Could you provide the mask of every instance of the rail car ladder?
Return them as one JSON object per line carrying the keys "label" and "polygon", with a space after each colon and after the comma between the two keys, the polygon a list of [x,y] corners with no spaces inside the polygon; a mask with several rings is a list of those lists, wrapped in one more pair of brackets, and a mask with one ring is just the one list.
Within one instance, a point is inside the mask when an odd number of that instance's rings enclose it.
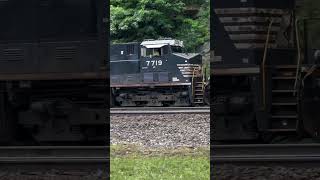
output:
{"label": "rail car ladder", "polygon": [[204,72],[200,69],[195,69],[193,70],[192,79],[192,90],[193,104],[199,106],[203,105],[205,104],[204,99],[204,94],[205,80],[203,75],[198,76],[194,75],[199,73],[200,72],[196,73],[197,71]]}
{"label": "rail car ladder", "polygon": [[297,132],[299,123],[298,110],[298,101],[296,89],[295,85],[295,81],[298,76],[298,71],[300,63],[300,55],[298,59],[297,64],[278,64],[271,66],[269,66],[268,70],[271,71],[271,94],[265,92],[270,88],[267,88],[266,75],[266,64],[267,54],[269,47],[269,43],[271,28],[273,24],[273,19],[271,19],[268,29],[268,33],[265,45],[264,54],[262,63],[263,93],[263,104],[266,111],[267,98],[271,96],[270,109],[269,126],[267,131],[276,132]]}
{"label": "rail car ladder", "polygon": [[193,93],[194,100],[194,104],[197,105],[203,105],[204,103],[204,84],[201,78],[195,78],[194,89],[194,95]]}
{"label": "rail car ladder", "polygon": [[272,69],[271,84],[272,88],[271,93],[271,108],[270,127],[267,131],[278,132],[296,132],[298,127],[298,104],[297,93],[294,87],[295,85],[296,73],[297,65],[275,65]]}

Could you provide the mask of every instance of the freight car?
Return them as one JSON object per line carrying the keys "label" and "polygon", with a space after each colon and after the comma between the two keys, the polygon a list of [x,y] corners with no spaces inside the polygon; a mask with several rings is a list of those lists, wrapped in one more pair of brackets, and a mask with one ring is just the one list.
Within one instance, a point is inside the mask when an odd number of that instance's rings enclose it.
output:
{"label": "freight car", "polygon": [[211,20],[212,26],[213,53],[211,65],[212,80],[211,84],[212,90],[211,109],[214,124],[213,135],[215,141],[263,140],[268,143],[276,137],[308,137],[319,138],[319,132],[320,128],[318,107],[319,103],[319,54],[313,40],[320,37],[312,36],[310,27],[316,23],[316,19],[297,19],[295,13],[295,0],[271,0],[267,1],[259,0],[248,0],[244,1],[236,0],[214,0]]}
{"label": "freight car", "polygon": [[117,44],[111,45],[111,76],[112,102],[114,106],[181,106],[202,105],[208,102],[204,96],[206,82],[202,72],[202,58],[200,54],[194,53],[183,53],[183,42],[181,41],[169,38],[154,40],[146,40],[141,43],[133,43]]}
{"label": "freight car", "polygon": [[25,1],[17,0],[0,1],[0,134],[0,143],[25,144],[59,143],[82,142],[105,142],[107,122],[105,122],[107,98],[106,94],[108,79],[106,71],[108,55],[108,6],[107,1],[99,0],[63,0],[59,1],[53,0],[40,1],[36,0]]}

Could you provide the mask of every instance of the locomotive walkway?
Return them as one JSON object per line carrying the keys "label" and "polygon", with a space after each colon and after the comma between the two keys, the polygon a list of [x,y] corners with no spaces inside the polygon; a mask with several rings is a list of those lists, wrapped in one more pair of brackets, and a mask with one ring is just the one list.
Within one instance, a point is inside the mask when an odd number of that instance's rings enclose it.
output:
{"label": "locomotive walkway", "polygon": [[261,166],[270,165],[299,166],[312,166],[320,164],[320,144],[251,144],[249,145],[212,145],[213,151],[211,155],[211,159],[214,165],[230,164],[235,165],[263,165]]}
{"label": "locomotive walkway", "polygon": [[187,114],[185,113],[192,114],[209,114],[210,112],[210,107],[127,107],[123,108],[111,108],[110,113],[111,114],[182,114],[180,113]]}

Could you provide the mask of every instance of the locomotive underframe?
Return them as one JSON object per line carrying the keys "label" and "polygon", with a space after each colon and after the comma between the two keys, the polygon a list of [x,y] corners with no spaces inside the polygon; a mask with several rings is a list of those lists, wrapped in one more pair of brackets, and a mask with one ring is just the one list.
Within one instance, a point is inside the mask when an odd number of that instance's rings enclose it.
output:
{"label": "locomotive underframe", "polygon": [[214,134],[215,140],[247,140],[256,139],[258,136],[258,131],[257,127],[256,114],[259,102],[259,83],[260,83],[258,74],[252,73],[247,73],[251,71],[244,71],[247,69],[236,68],[232,68],[232,74],[225,74],[229,70],[224,68],[225,69],[221,69],[221,74],[218,69],[218,71],[212,71],[216,73],[211,81],[214,93],[211,108],[214,109],[213,120],[215,122],[214,129]]}
{"label": "locomotive underframe", "polygon": [[[286,104],[277,103],[279,109],[274,109],[275,100],[289,97],[281,94],[276,97],[272,97],[272,90],[280,85],[280,88],[285,87],[285,84],[275,84],[272,80],[272,74],[274,67],[267,71],[266,103],[266,107],[263,106],[262,77],[260,73],[242,73],[246,71],[241,69],[238,73],[230,74],[223,73],[214,75],[213,81],[214,93],[212,101],[212,109],[214,109],[213,120],[215,124],[213,129],[214,133],[215,141],[222,141],[257,140],[261,139],[269,141],[276,137],[292,135],[292,137],[311,137],[315,139],[319,139],[320,131],[320,124],[318,118],[320,114],[318,107],[320,104],[320,70],[318,69],[304,79],[310,66],[302,66],[300,76],[303,78],[298,78],[298,88],[295,94],[296,99]],[[296,119],[291,119],[291,116],[286,119],[280,118],[278,119],[273,117],[273,112],[287,112],[293,109],[296,113]],[[292,88],[294,83],[294,78],[291,82]],[[296,105],[290,107],[290,103]]]}
{"label": "locomotive underframe", "polygon": [[105,142],[107,123],[105,122],[106,110],[106,91],[107,91],[105,79],[95,80],[59,80],[17,81],[5,81],[0,82],[1,91],[0,96],[1,115],[0,124],[0,142],[4,143],[25,142],[41,143],[46,142],[53,142],[57,143],[70,142],[81,142],[85,143],[98,142]]}
{"label": "locomotive underframe", "polygon": [[172,86],[160,86],[148,85],[150,86],[130,87],[122,87],[112,88],[113,100],[116,106],[130,107],[131,106],[155,106],[153,107],[160,106],[190,106],[192,103],[191,87],[186,85]]}

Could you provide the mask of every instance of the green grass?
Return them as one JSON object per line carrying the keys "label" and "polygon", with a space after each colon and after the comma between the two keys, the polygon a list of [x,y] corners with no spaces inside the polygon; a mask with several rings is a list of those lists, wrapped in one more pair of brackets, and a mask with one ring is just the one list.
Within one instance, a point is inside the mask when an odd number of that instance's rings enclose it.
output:
{"label": "green grass", "polygon": [[146,150],[140,147],[131,145],[127,146],[123,145],[111,146],[111,180],[174,180],[178,179],[189,180],[205,180],[209,179],[210,170],[209,155],[209,148],[189,149],[190,148],[168,149],[148,149]]}

